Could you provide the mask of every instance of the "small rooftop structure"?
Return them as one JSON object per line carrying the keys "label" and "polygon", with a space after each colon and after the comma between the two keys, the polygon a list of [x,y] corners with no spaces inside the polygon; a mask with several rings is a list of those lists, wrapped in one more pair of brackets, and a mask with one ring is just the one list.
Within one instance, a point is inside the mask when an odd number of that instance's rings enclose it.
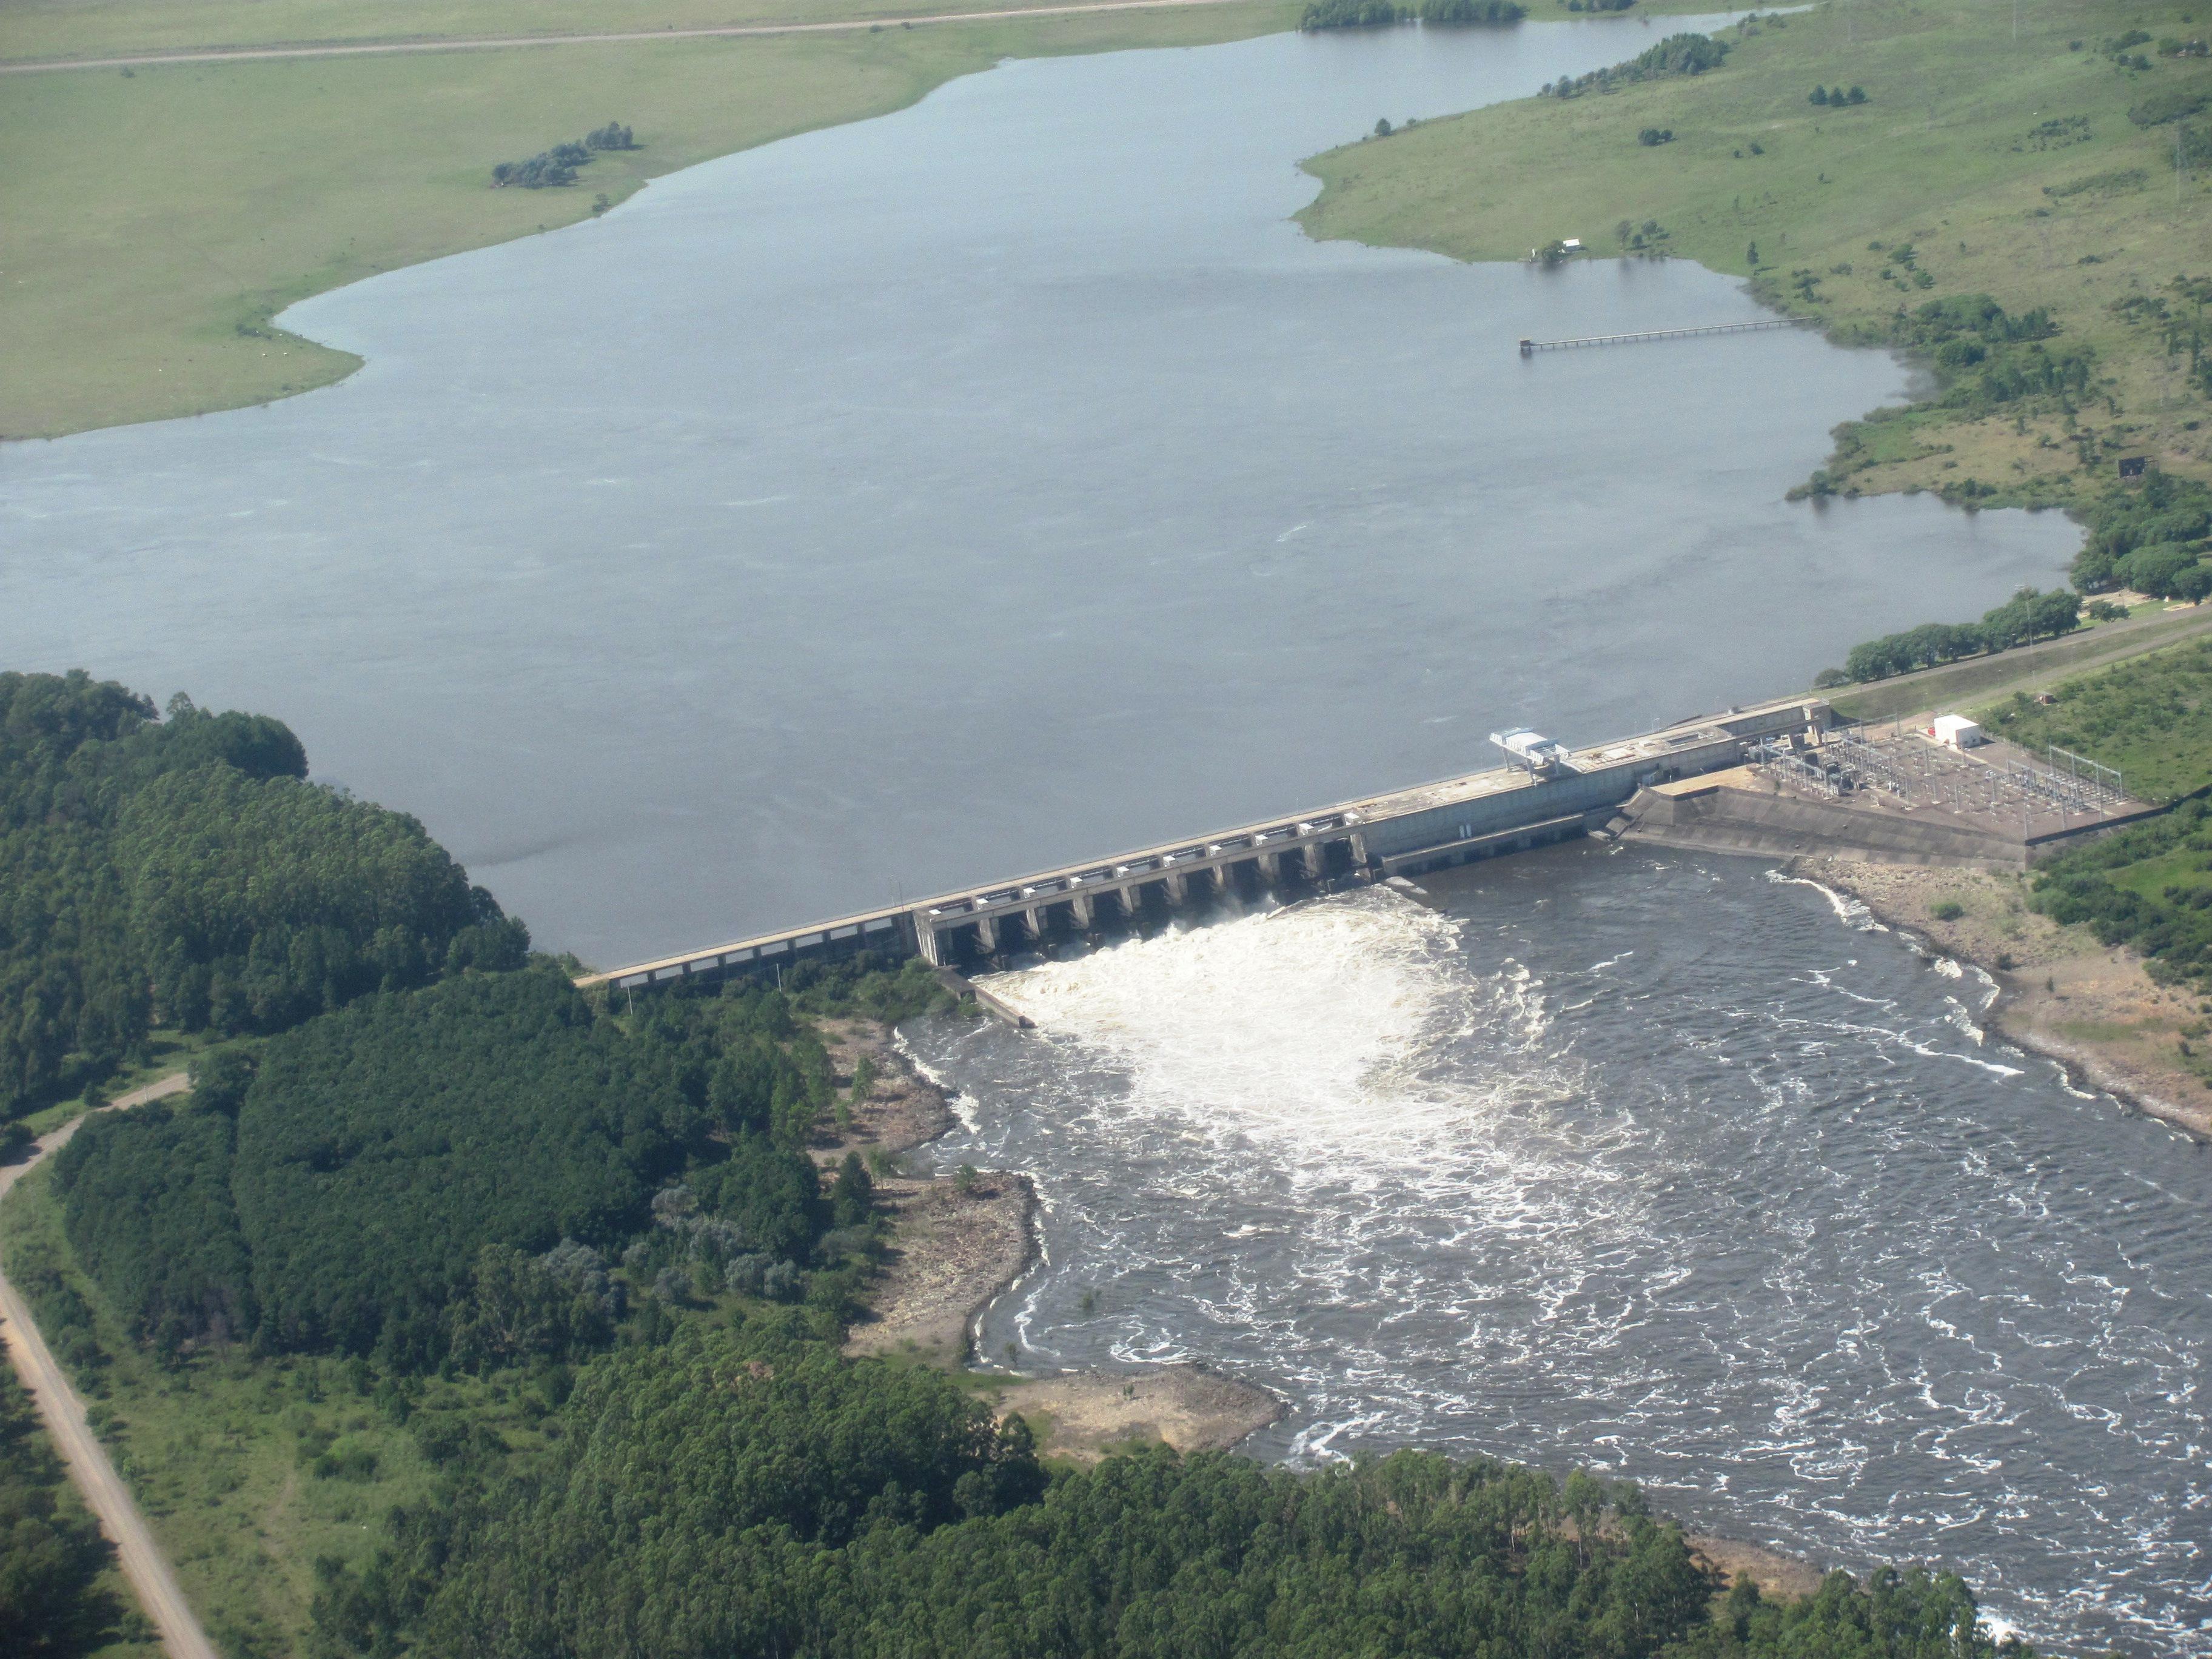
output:
{"label": "small rooftop structure", "polygon": [[1971,718],[1957,714],[1942,714],[1936,716],[1928,732],[1933,740],[1942,746],[1960,750],[1978,746],[1987,740],[1983,728]]}
{"label": "small rooftop structure", "polygon": [[1528,728],[1522,727],[1490,734],[1490,740],[1507,753],[1509,763],[1526,769],[1532,775],[1550,776],[1562,770],[1574,770],[1571,752],[1566,747]]}
{"label": "small rooftop structure", "polygon": [[1569,252],[1582,251],[1583,245],[1579,238],[1569,237],[1561,240],[1559,246],[1564,250]]}

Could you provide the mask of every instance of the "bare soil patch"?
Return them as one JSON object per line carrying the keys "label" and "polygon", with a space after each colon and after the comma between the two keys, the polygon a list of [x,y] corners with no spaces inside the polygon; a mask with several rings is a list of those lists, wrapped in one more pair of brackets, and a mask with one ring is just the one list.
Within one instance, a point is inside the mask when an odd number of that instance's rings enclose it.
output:
{"label": "bare soil patch", "polygon": [[1034,1189],[1025,1175],[981,1173],[965,1194],[956,1179],[887,1179],[878,1183],[877,1198],[893,1219],[893,1243],[889,1263],[871,1291],[872,1314],[851,1329],[845,1350],[853,1354],[902,1354],[932,1364],[956,1368],[969,1358],[974,1322],[986,1306],[1022,1273],[1035,1253],[1030,1218],[1035,1205]]}
{"label": "bare soil patch", "polygon": [[1832,858],[1801,862],[1802,873],[1853,895],[1884,921],[1909,930],[1954,958],[1972,962],[1992,975],[2001,991],[1989,1019],[2010,1042],[2063,1063],[2079,1085],[2102,1090],[2201,1139],[2212,1139],[2212,1088],[2191,1068],[2181,1044],[2203,1050],[2203,1043],[2186,1035],[2212,1018],[2201,999],[2152,981],[2139,955],[2124,947],[2105,946],[2083,926],[2063,927],[2027,908],[2028,876],[1972,869],[1908,866]]}
{"label": "bare soil patch", "polygon": [[1267,1391],[1199,1365],[1184,1364],[1126,1372],[1085,1372],[1022,1380],[1008,1385],[997,1398],[1000,1416],[1019,1412],[1030,1424],[1046,1454],[1090,1463],[1115,1450],[1158,1442],[1183,1453],[1231,1449],[1281,1416],[1283,1402]]}
{"label": "bare soil patch", "polygon": [[1752,1544],[1704,1534],[1690,1534],[1686,1537],[1694,1557],[1709,1567],[1724,1575],[1731,1584],[1746,1576],[1756,1582],[1765,1597],[1786,1599],[1812,1595],[1819,1589],[1824,1576],[1820,1569],[1806,1560]]}
{"label": "bare soil patch", "polygon": [[841,1158],[846,1151],[875,1149],[891,1155],[920,1146],[944,1134],[955,1121],[945,1092],[926,1079],[895,1046],[895,1032],[879,1021],[858,1018],[820,1020],[818,1029],[830,1055],[839,1089],[849,1093],[861,1059],[871,1060],[875,1075],[866,1098],[848,1107],[850,1127],[840,1127],[834,1158]]}

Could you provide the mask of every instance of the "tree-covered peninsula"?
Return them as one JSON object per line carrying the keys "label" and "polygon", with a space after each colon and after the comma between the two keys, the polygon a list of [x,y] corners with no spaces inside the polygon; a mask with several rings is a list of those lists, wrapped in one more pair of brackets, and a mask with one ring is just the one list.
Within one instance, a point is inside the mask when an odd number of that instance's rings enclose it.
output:
{"label": "tree-covered peninsula", "polygon": [[[828,1014],[891,1020],[950,1005],[927,971],[870,960],[615,1002],[583,994],[411,820],[312,784],[299,742],[275,720],[150,702],[88,676],[2,678],[15,1102],[95,1080],[149,1034],[179,1023],[207,1036],[186,1096],[93,1119],[0,1207],[0,1253],[226,1652],[445,1659],[732,1659],[769,1653],[832,1659],[1170,1659],[1419,1655],[1524,1659],[1974,1659],[1996,1653],[1964,1583],[1942,1573],[1832,1574],[1815,1595],[1784,1601],[1721,1578],[1630,1484],[1411,1451],[1307,1473],[1152,1445],[1084,1466],[1044,1459],[1019,1416],[1000,1418],[960,1377],[908,1359],[848,1358],[842,1340],[892,1240],[870,1167],[830,1132],[843,1099],[817,1022]],[[1,1628],[23,1652],[88,1652],[112,1625],[95,1548],[41,1462],[0,1488]]]}

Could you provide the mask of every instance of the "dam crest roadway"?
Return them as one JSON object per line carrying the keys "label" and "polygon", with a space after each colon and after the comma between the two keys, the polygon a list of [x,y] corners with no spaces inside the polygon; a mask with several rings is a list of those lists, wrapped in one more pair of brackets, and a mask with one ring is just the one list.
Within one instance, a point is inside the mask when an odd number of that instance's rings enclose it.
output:
{"label": "dam crest roadway", "polygon": [[1648,733],[1571,750],[1551,744],[1529,755],[1525,733],[1498,734],[1510,763],[1381,794],[684,952],[579,977],[579,986],[646,987],[689,978],[755,972],[798,961],[839,958],[864,950],[923,957],[934,966],[958,968],[1061,940],[1081,939],[1166,916],[1177,908],[1287,888],[1331,889],[1428,872],[1577,836],[1602,827],[1641,787],[1741,765],[1763,743],[1795,738],[1814,741],[1832,722],[1827,702],[1801,696],[1704,717]]}

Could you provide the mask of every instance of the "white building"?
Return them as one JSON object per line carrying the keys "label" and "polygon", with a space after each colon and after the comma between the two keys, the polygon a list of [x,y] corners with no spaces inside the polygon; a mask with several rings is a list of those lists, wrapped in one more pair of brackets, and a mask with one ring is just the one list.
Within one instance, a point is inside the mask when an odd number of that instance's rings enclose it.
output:
{"label": "white building", "polygon": [[1942,714],[1936,717],[1928,733],[1939,744],[1961,750],[1978,746],[1986,741],[1985,733],[1976,721],[1961,714]]}

